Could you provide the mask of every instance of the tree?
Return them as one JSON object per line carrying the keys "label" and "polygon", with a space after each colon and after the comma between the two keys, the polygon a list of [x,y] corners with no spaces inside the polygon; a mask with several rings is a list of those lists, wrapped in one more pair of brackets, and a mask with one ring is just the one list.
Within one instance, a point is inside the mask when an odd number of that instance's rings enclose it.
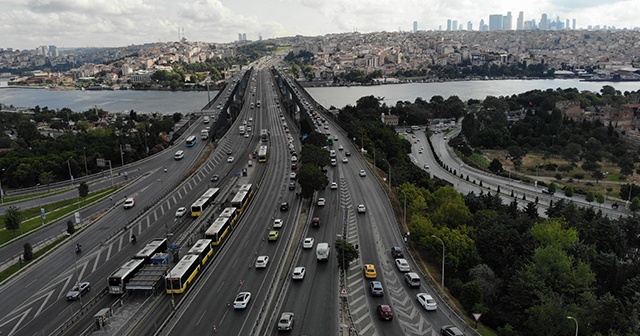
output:
{"label": "tree", "polygon": [[76,231],[74,224],[72,220],[68,220],[67,223],[67,232],[70,236],[71,235]]}
{"label": "tree", "polygon": [[302,190],[302,196],[306,198],[311,198],[314,192],[325,188],[329,183],[328,179],[324,173],[316,166],[309,164],[303,165],[298,174],[297,177]]}
{"label": "tree", "polygon": [[552,182],[553,183],[550,183],[547,189],[550,194],[551,194],[555,193],[557,189],[557,185],[556,184]]}
{"label": "tree", "polygon": [[502,163],[496,158],[494,158],[489,165],[489,170],[494,173],[499,173],[503,171],[504,170],[503,167]]}
{"label": "tree", "polygon": [[593,191],[589,190],[586,194],[585,198],[587,202],[591,203],[592,202],[595,200],[595,193]]}
{"label": "tree", "polygon": [[21,220],[21,215],[20,211],[18,207],[11,205],[13,206],[9,206],[5,212],[5,228],[10,231],[13,231],[15,236],[15,232],[19,229],[20,229]]}
{"label": "tree", "polygon": [[23,255],[25,261],[29,261],[33,259],[33,249],[31,244],[27,242],[23,246],[24,250]]}
{"label": "tree", "polygon": [[631,202],[630,206],[630,210],[634,212],[640,211],[640,197],[634,197]]}
{"label": "tree", "polygon": [[564,189],[565,196],[570,197],[572,197],[574,194],[574,187],[571,185],[567,185]]}
{"label": "tree", "polygon": [[336,257],[338,262],[338,267],[342,270],[347,270],[350,263],[354,260],[358,258],[359,252],[354,245],[342,239],[340,239],[335,242]]}
{"label": "tree", "polygon": [[597,183],[604,178],[605,175],[599,170],[594,170],[591,175],[596,181],[596,183]]}
{"label": "tree", "polygon": [[41,185],[45,185],[47,186],[47,190],[49,191],[50,183],[54,181],[54,176],[52,172],[50,171],[45,171],[40,174],[38,178],[39,182]]}
{"label": "tree", "polygon": [[86,197],[89,193],[89,187],[86,182],[85,183],[84,181],[80,183],[78,187],[79,196],[82,197]]}

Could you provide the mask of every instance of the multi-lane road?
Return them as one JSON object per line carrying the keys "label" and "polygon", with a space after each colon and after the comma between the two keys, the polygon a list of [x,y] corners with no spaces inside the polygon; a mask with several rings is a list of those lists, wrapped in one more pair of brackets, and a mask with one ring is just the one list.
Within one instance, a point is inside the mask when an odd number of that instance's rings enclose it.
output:
{"label": "multi-lane road", "polygon": [[[169,305],[158,304],[154,309],[171,317],[168,321],[152,320],[153,316],[165,316],[151,313],[125,328],[132,334],[152,334],[163,324],[158,333],[171,335],[219,333],[223,335],[257,335],[277,333],[277,323],[282,311],[295,313],[293,333],[303,335],[343,334],[347,328],[360,335],[412,335],[437,334],[441,325],[456,324],[465,329],[438,295],[436,289],[423,275],[420,288],[408,287],[390,252],[392,246],[405,246],[387,195],[387,185],[380,183],[356,147],[348,141],[337,125],[329,122],[320,129],[338,137],[332,148],[337,152],[337,166],[327,168],[329,181],[339,186],[319,191],[310,202],[296,197],[299,187],[289,191],[291,159],[290,142],[300,152],[299,131],[292,116],[279,108],[280,93],[268,70],[261,68],[252,73],[239,117],[209,157],[202,157],[206,146],[202,141],[192,148],[185,148],[182,143],[175,147],[185,149],[185,159],[176,162],[173,157],[174,149],[156,156],[131,169],[139,172],[117,197],[136,197],[136,206],[128,211],[118,204],[104,203],[96,206],[113,209],[73,239],[81,242],[84,248],[82,254],[73,253],[71,242],[62,246],[42,260],[4,285],[5,304],[0,307],[0,335],[51,333],[93,300],[99,301],[102,307],[111,303],[115,298],[100,299],[97,294],[104,291],[107,276],[128,259],[147,241],[174,232],[174,243],[179,237],[199,238],[198,233],[186,234],[181,233],[194,222],[188,216],[177,220],[173,214],[178,207],[190,205],[208,187],[214,186],[233,193],[242,182],[255,185],[255,195],[221,248],[216,248],[216,257],[185,294],[176,294],[177,306],[173,312],[166,311]],[[342,285],[335,257],[334,242],[342,237],[358,247],[360,256],[345,273]],[[260,129],[270,130],[268,162],[248,164],[249,154],[257,150]],[[63,296],[77,280],[91,281],[93,290],[78,302],[67,302]],[[377,270],[377,280],[383,283],[384,297],[373,297],[369,291],[370,279],[365,279],[362,269],[364,264],[373,264]],[[422,292],[430,293],[438,303],[438,310],[428,313],[417,303],[416,294]],[[433,157],[426,154],[414,156],[419,165],[428,164],[433,174],[452,175],[439,167]],[[329,242],[332,251],[328,262],[317,262],[314,248],[321,242]],[[252,292],[252,297],[246,309],[236,310],[231,305],[237,293],[243,291]],[[381,304],[390,305],[394,314],[392,322],[379,319],[376,307]],[[238,133],[238,126],[250,118],[253,129],[248,138]],[[296,266],[306,267],[305,279],[293,281],[290,274]],[[255,269],[257,256],[270,256],[266,269]],[[303,249],[301,243],[306,236],[316,240],[313,249]],[[267,233],[275,229],[280,233],[277,241],[268,241]],[[189,134],[197,134],[205,125],[198,123],[190,129]],[[311,217],[321,217],[320,227],[310,227]],[[421,272],[405,250],[412,271]],[[273,229],[274,219],[282,219],[282,228]],[[366,212],[360,214],[355,210],[360,203],[366,206]],[[132,232],[139,238],[135,247],[129,240]],[[279,210],[282,202],[289,202],[289,211]],[[159,301],[170,302],[167,294],[160,294]],[[318,206],[316,200],[321,197],[326,200],[325,206]],[[187,252],[189,244],[182,244],[180,256]],[[250,103],[262,102],[261,108],[250,108]],[[426,138],[422,137],[424,151],[429,152]],[[221,176],[216,183],[209,180],[213,174]],[[233,162],[227,162],[229,150],[234,157]],[[240,176],[243,168],[248,169],[248,176]],[[188,174],[194,166],[200,166],[192,175]],[[343,163],[347,151],[353,154]],[[307,101],[311,98],[305,95],[300,101]],[[225,203],[227,199],[221,198],[216,203]],[[476,188],[473,184],[459,184]]]}

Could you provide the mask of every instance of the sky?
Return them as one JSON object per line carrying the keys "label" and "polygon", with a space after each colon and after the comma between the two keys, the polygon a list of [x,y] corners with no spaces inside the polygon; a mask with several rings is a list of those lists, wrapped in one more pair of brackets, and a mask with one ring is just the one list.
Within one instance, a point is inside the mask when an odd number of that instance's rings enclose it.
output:
{"label": "sky", "polygon": [[55,45],[59,48],[84,47],[117,47],[135,44],[176,41],[181,37],[194,41],[227,43],[238,40],[238,33],[245,33],[248,40],[254,40],[297,35],[312,36],[346,32],[411,31],[413,22],[418,21],[418,30],[437,30],[440,26],[446,29],[448,19],[456,20],[466,28],[467,21],[473,22],[473,29],[477,31],[481,18],[488,24],[489,15],[512,13],[512,24],[515,29],[518,12],[523,11],[525,20],[535,19],[537,23],[544,12],[552,19],[559,17],[561,21],[576,19],[578,28],[599,25],[631,28],[639,26],[637,15],[640,11],[639,0],[467,0],[180,0],[0,0],[0,48],[33,49],[42,45]]}

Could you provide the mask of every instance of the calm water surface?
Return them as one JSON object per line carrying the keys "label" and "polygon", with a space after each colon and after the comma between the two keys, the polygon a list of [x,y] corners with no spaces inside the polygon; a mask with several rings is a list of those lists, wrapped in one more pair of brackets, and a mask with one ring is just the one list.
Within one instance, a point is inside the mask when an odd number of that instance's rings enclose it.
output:
{"label": "calm water surface", "polygon": [[[399,101],[414,101],[419,97],[428,101],[436,94],[446,98],[455,94],[464,101],[471,98],[482,99],[489,95],[496,96],[503,96],[521,93],[536,89],[576,88],[580,90],[599,91],[603,85],[610,85],[623,92],[640,90],[640,82],[619,82],[615,83],[599,82],[581,82],[575,79],[563,80],[556,79],[552,80],[501,80],[398,84],[374,86],[307,88],[310,94],[325,107],[333,106],[341,108],[347,105],[354,105],[359,98],[370,95],[382,97],[387,105],[394,105]],[[0,88],[0,103],[22,107],[45,106],[54,109],[68,107],[74,111],[84,111],[96,106],[111,112],[120,112],[132,110],[137,112],[184,113],[198,111],[207,104],[207,92],[136,91],[52,91],[41,89],[26,89]],[[216,95],[217,91],[209,93],[212,98]]]}

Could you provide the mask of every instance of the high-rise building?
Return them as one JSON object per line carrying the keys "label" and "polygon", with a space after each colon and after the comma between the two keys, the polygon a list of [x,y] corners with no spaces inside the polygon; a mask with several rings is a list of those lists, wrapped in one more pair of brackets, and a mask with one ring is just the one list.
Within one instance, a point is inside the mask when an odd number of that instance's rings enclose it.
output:
{"label": "high-rise building", "polygon": [[479,25],[479,31],[486,31],[488,30],[488,26],[485,24],[483,19],[481,19]]}
{"label": "high-rise building", "polygon": [[520,11],[518,16],[516,29],[519,30],[523,30],[524,26],[524,24],[523,11]]}
{"label": "high-rise building", "polygon": [[575,30],[576,28],[576,21],[575,17],[572,21],[572,29]]}
{"label": "high-rise building", "polygon": [[539,25],[539,29],[542,30],[547,30],[549,29],[548,25],[549,27],[547,16],[547,14],[542,14],[541,19]]}
{"label": "high-rise building", "polygon": [[503,30],[511,30],[512,28],[512,15],[510,11],[509,11],[505,17],[505,19],[503,23]]}
{"label": "high-rise building", "polygon": [[502,30],[503,28],[503,16],[500,14],[494,14],[489,16],[489,31],[495,31]]}
{"label": "high-rise building", "polygon": [[413,33],[416,33],[418,29],[418,23],[417,21],[413,21]]}
{"label": "high-rise building", "polygon": [[457,20],[452,20],[451,26],[452,30],[451,28],[452,31],[457,31],[458,29],[458,25]]}
{"label": "high-rise building", "polygon": [[238,33],[238,41],[242,41],[242,33]]}
{"label": "high-rise building", "polygon": [[471,21],[468,21],[467,24],[467,31],[471,31],[473,30],[473,26]]}
{"label": "high-rise building", "polygon": [[447,21],[447,31],[451,31],[452,21],[453,20],[449,19]]}
{"label": "high-rise building", "polygon": [[242,33],[242,39],[243,41],[247,41],[246,34],[247,33]]}
{"label": "high-rise building", "polygon": [[570,29],[570,20],[568,19],[566,19],[565,25],[565,29],[568,29],[566,30]]}

